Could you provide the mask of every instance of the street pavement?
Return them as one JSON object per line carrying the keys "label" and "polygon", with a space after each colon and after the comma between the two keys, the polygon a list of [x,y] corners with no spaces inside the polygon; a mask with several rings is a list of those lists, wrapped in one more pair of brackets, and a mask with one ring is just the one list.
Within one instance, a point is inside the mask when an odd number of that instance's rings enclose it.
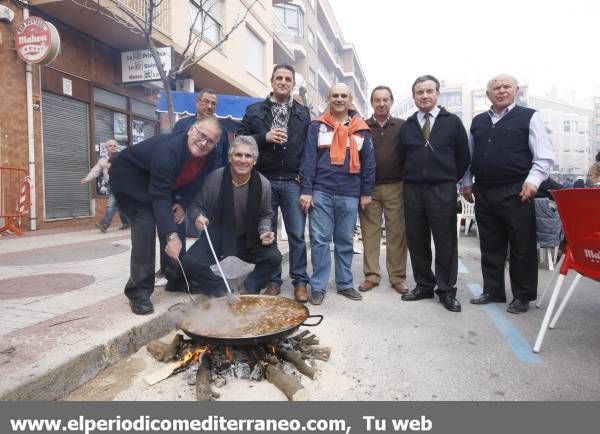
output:
{"label": "street pavement", "polygon": [[[324,314],[324,322],[312,331],[318,335],[322,345],[334,348],[329,363],[320,363],[321,374],[318,380],[304,384],[313,400],[600,400],[600,378],[597,374],[600,357],[600,300],[597,295],[598,283],[583,279],[556,328],[548,332],[540,355],[533,354],[530,349],[545,311],[533,308],[526,314],[512,315],[505,311],[506,304],[474,306],[467,301],[481,290],[478,241],[474,232],[459,238],[459,270],[458,295],[463,307],[461,314],[447,312],[437,300],[405,302],[389,287],[385,273],[381,284],[357,302],[336,295],[333,283],[322,306],[309,306],[311,313]],[[158,287],[152,297],[156,313],[148,316],[133,316],[122,292],[128,273],[130,233],[113,229],[104,235],[96,230],[44,231],[0,238],[0,399],[97,399],[150,400],[193,399],[192,390],[181,385],[182,378],[173,378],[152,388],[143,383],[142,377],[159,367],[144,350],[145,342],[174,332],[166,311],[172,304],[188,301],[186,294],[167,293]],[[242,381],[224,388],[221,399],[285,399],[275,388],[267,384],[249,386]],[[362,280],[362,255],[356,254],[352,263],[356,287]],[[539,270],[541,291],[553,273],[541,266]],[[119,383],[113,393],[97,393],[107,389],[107,377]],[[286,278],[282,295],[291,297],[291,283]],[[408,285],[414,286],[409,266]],[[285,253],[286,243],[280,241],[280,247]],[[385,246],[380,261],[384,267]],[[131,377],[124,381],[123,372]]]}

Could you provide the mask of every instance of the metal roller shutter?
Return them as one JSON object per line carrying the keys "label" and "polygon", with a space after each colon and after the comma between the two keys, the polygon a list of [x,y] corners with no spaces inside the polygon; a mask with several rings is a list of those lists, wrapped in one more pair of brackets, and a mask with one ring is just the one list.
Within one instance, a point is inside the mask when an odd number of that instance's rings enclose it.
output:
{"label": "metal roller shutter", "polygon": [[91,216],[91,210],[90,191],[88,185],[81,185],[80,180],[89,172],[89,127],[88,104],[72,99],[49,93],[42,92],[42,103],[43,141],[45,216],[46,220]]}

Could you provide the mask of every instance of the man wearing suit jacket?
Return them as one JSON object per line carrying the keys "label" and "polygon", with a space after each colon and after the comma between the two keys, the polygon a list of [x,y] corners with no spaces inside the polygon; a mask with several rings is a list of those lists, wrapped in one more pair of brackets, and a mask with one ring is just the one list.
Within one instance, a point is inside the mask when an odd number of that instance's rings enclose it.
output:
{"label": "man wearing suit jacket", "polygon": [[[411,292],[403,295],[402,300],[413,301],[434,297],[434,289],[444,307],[451,312],[461,312],[461,306],[456,297],[456,287],[458,264],[458,254],[456,224],[456,184],[462,177],[469,163],[469,154],[467,134],[459,117],[437,106],[440,85],[438,80],[429,74],[416,78],[412,88],[413,97],[418,111],[407,119],[401,128],[400,137],[402,148],[406,152],[404,179],[405,188],[404,192],[407,240],[416,286]],[[435,275],[431,269],[432,256],[431,245],[431,234],[435,245]]]}
{"label": "man wearing suit jacket", "polygon": [[184,245],[185,240],[179,235],[177,225],[184,220],[184,206],[176,202],[184,196],[184,191],[190,192],[198,189],[203,177],[214,163],[215,154],[213,151],[220,138],[221,130],[218,121],[214,118],[207,117],[199,120],[186,132],[161,135],[146,140],[121,152],[112,164],[110,171],[110,185],[117,202],[127,215],[131,225],[131,239],[132,243],[129,279],[125,287],[125,294],[128,298],[132,312],[139,315],[149,314],[154,311],[150,298],[154,288],[155,246],[156,230],[165,243],[165,252],[172,260],[177,260],[185,250]]}

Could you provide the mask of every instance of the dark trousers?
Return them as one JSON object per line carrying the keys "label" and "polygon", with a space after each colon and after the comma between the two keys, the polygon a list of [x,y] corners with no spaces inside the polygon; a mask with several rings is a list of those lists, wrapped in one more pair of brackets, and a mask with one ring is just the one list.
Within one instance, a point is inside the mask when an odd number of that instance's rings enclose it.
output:
{"label": "dark trousers", "polygon": [[[424,184],[405,182],[404,193],[406,228],[406,233],[414,277],[418,289],[426,291],[433,291],[436,286],[438,295],[443,294],[456,294],[456,286],[458,263],[458,257],[456,223],[456,183],[450,182]],[[435,247],[435,276],[431,269],[432,262],[431,239],[432,234]]]}
{"label": "dark trousers", "polygon": [[504,266],[508,248],[510,245],[509,272],[513,297],[526,301],[536,300],[537,295],[537,272],[535,211],[534,202],[521,202],[518,195],[522,187],[522,182],[493,186],[476,185],[474,191],[476,196],[475,209],[476,219],[479,230],[484,291],[505,298],[505,291]]}
{"label": "dark trousers", "polygon": [[134,201],[127,200],[127,205],[126,210],[131,228],[131,243],[130,276],[125,287],[125,295],[131,299],[142,298],[146,299],[150,297],[154,289],[155,250],[156,230],[156,223],[153,209],[151,204],[146,204]]}
{"label": "dark trousers", "polygon": [[[209,266],[215,264],[215,260],[210,250],[206,237],[203,232],[200,238],[190,247],[183,260],[184,269],[189,282],[191,292],[204,294],[216,297],[224,296],[227,292],[225,284],[221,277],[213,273]],[[245,237],[239,237],[237,241],[238,251],[237,257],[246,262],[255,264],[255,268],[245,280],[244,284],[247,291],[252,294],[258,294],[267,284],[275,272],[281,265],[282,257],[275,243],[268,246],[258,245],[247,250],[245,246]],[[211,239],[218,255],[220,257],[218,238],[211,234]]]}

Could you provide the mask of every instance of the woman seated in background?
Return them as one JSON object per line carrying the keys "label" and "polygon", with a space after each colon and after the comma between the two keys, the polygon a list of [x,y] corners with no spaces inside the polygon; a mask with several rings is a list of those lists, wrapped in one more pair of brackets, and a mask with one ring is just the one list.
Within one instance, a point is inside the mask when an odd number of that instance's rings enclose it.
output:
{"label": "woman seated in background", "polygon": [[596,188],[600,188],[600,162],[596,162],[596,163],[592,165],[589,169],[587,176],[587,186],[589,187]]}

